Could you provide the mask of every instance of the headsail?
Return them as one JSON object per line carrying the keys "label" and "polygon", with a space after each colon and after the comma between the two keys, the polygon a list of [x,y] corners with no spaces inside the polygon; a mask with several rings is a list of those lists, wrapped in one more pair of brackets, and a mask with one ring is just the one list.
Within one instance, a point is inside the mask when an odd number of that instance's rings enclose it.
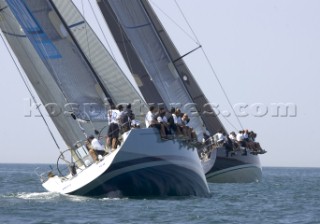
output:
{"label": "headsail", "polygon": [[[84,134],[91,134],[95,130],[99,130],[107,125],[106,105],[110,103],[131,103],[135,100],[142,100],[95,35],[71,1],[59,0],[45,0],[41,1],[23,0],[0,0],[0,25],[1,29],[43,104],[47,110],[58,130],[68,146],[73,148],[78,141],[85,139]],[[90,58],[84,40],[88,38],[92,47],[99,48],[91,51],[94,55]],[[72,118],[71,113],[78,118],[78,122]],[[79,120],[89,122],[86,124],[80,124]],[[69,10],[73,13],[66,14],[64,10]],[[81,31],[75,30],[81,26]],[[89,35],[84,37],[83,32]]]}
{"label": "headsail", "polygon": [[[148,82],[143,83],[144,79],[139,81],[143,82],[139,86],[143,95],[147,95],[153,91],[157,91],[162,98],[167,107],[170,108],[170,104],[175,103],[180,103],[185,108],[181,108],[186,112],[193,113],[196,111],[201,116],[192,116],[193,123],[190,125],[195,128],[198,135],[204,131],[202,125],[204,123],[205,128],[213,134],[224,127],[211,107],[207,99],[184,62],[150,5],[147,0],[97,0],[98,4],[125,59],[132,73],[136,74],[130,65],[140,60],[140,70],[145,69],[151,78],[155,88],[152,86],[147,86]],[[126,52],[134,52],[127,58]],[[149,103],[156,99],[145,99]],[[194,104],[196,107],[189,107]]]}

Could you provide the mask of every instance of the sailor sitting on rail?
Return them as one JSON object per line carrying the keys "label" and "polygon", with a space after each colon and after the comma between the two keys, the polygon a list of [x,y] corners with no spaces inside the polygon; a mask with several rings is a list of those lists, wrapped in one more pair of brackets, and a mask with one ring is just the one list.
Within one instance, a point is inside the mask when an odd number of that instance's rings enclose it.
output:
{"label": "sailor sitting on rail", "polygon": [[156,113],[156,108],[154,106],[150,106],[149,109],[148,113],[146,115],[145,119],[145,123],[147,128],[151,128],[155,127],[155,128],[159,129],[161,138],[164,140],[167,140],[167,138],[164,125],[160,123],[156,120],[155,111]]}
{"label": "sailor sitting on rail", "polygon": [[105,155],[105,151],[103,146],[102,146],[98,140],[98,139],[91,135],[90,137],[89,135],[88,142],[89,144],[90,142],[91,147],[96,153],[98,155],[103,155],[101,156]]}

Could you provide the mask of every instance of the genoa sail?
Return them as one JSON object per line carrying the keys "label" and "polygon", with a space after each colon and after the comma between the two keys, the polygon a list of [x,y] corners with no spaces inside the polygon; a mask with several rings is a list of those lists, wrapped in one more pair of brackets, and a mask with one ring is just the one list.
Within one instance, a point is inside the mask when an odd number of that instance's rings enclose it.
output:
{"label": "genoa sail", "polygon": [[[134,0],[130,1],[122,0],[99,0],[98,4],[111,31],[127,64],[134,76],[138,76],[139,80],[139,86],[142,93],[146,97],[147,102],[154,102],[158,99],[149,94],[157,91],[168,109],[173,105],[181,105],[183,111],[193,115],[191,125],[201,137],[205,129],[213,134],[224,127],[211,107],[206,97],[198,85],[195,79],[181,57],[155,13],[147,0]],[[140,65],[140,71],[145,71],[139,74],[135,68],[130,66],[134,63],[136,67]],[[143,78],[146,72],[150,76],[149,80]],[[149,85],[151,79],[153,85]],[[131,51],[131,55],[126,53]]]}

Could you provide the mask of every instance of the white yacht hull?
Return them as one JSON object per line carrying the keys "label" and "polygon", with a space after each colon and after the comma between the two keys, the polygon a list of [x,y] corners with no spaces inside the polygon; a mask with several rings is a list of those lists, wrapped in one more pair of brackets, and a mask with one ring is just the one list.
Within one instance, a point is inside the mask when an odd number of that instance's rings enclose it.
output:
{"label": "white yacht hull", "polygon": [[241,154],[243,153],[239,152],[232,156],[229,154],[227,157],[225,148],[221,147],[216,150],[217,152],[217,156],[215,159],[214,165],[209,169],[206,167],[204,169],[206,176],[207,181],[211,183],[246,183],[257,182],[261,181],[262,177],[262,170],[259,157],[258,155],[253,155],[248,152],[245,156]]}
{"label": "white yacht hull", "polygon": [[124,197],[136,197],[179,196],[209,196],[209,189],[206,180],[197,152],[194,148],[188,148],[186,144],[178,141],[170,140],[166,141],[160,140],[159,135],[155,129],[132,129],[125,138],[121,146],[109,155],[105,156],[102,160],[89,166],[69,179],[64,179],[57,176],[52,177],[43,183],[43,187],[52,192],[57,192],[67,194],[89,196]]}

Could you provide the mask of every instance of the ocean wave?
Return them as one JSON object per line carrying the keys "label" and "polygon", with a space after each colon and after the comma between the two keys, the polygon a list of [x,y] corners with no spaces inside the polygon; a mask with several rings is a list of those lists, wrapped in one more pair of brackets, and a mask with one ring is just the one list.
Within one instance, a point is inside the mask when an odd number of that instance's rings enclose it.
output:
{"label": "ocean wave", "polygon": [[41,200],[45,199],[46,200],[55,199],[60,197],[60,194],[51,192],[34,192],[32,193],[22,192],[14,195],[14,197],[21,199],[30,200]]}

